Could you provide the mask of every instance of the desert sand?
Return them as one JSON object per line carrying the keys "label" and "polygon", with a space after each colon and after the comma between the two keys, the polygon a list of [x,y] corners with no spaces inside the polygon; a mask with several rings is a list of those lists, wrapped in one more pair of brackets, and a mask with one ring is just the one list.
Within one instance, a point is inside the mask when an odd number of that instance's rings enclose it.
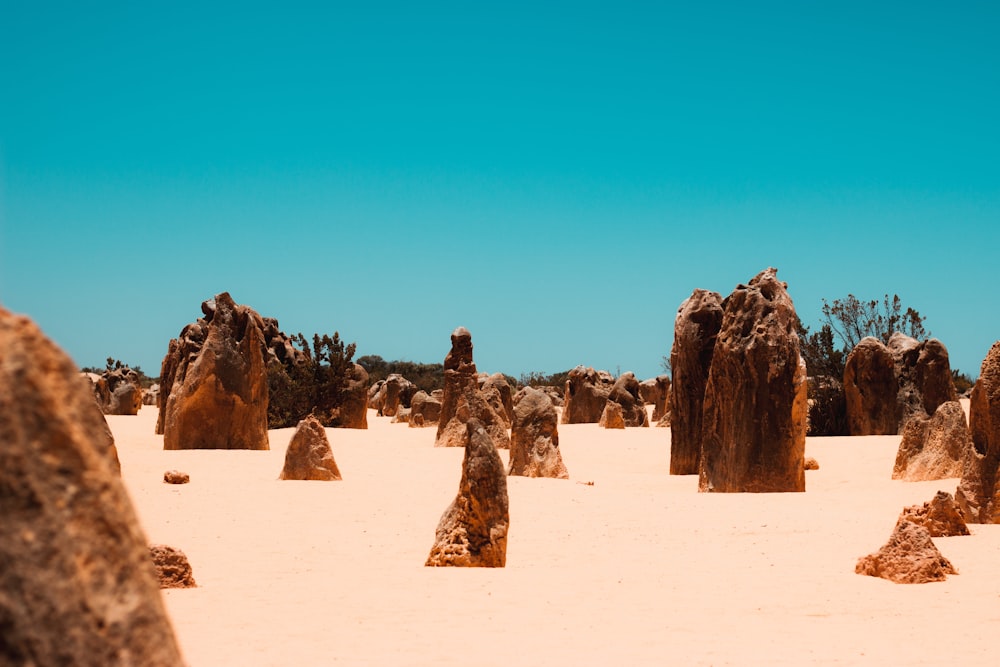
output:
{"label": "desert sand", "polygon": [[[181,548],[191,560],[198,588],[162,591],[185,658],[194,667],[229,665],[498,665],[995,665],[1000,657],[1000,525],[971,525],[972,536],[933,540],[960,573],[941,583],[905,586],[853,573],[856,560],[884,545],[903,506],[927,502],[939,489],[954,493],[957,479],[911,483],[890,480],[900,436],[808,438],[805,455],[817,458],[822,469],[808,472],[806,494],[698,494],[696,476],[669,476],[669,428],[606,430],[594,425],[560,425],[560,446],[571,480],[509,478],[510,526],[506,569],[424,568],[438,519],[457,491],[463,452],[458,448],[433,448],[435,428],[409,428],[368,412],[369,430],[326,429],[343,482],[278,481],[292,429],[270,430],[270,451],[163,451],[162,437],[153,434],[157,408],[144,405],[138,416],[108,416],[118,446],[124,480],[149,541]],[[161,479],[169,468],[190,473],[189,485],[167,485]]]}

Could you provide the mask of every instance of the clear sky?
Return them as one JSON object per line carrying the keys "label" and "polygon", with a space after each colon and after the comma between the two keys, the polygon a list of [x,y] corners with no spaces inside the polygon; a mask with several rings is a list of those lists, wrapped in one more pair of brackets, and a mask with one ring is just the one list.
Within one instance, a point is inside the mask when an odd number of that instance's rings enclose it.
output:
{"label": "clear sky", "polygon": [[200,315],[199,303],[224,289],[292,333],[338,332],[363,354],[425,362],[442,362],[455,326],[469,327],[481,371],[557,372],[580,364],[653,376],[671,345],[676,307],[697,287],[727,293],[767,266],[777,266],[804,321],[816,328],[823,297],[899,295],[949,348],[953,366],[974,374],[1000,330],[1000,46],[1000,2],[589,2],[57,3],[41,1],[5,4],[0,13],[0,304],[33,317],[80,365],[101,365],[111,355],[156,375],[170,338]]}

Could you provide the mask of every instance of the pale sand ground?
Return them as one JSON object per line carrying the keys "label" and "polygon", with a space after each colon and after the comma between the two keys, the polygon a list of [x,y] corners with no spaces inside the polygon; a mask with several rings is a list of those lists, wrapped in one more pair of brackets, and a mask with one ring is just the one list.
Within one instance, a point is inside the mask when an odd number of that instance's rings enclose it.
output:
{"label": "pale sand ground", "polygon": [[[369,414],[369,431],[327,430],[344,482],[282,482],[278,478],[291,429],[271,431],[271,451],[162,451],[162,436],[153,435],[156,409],[146,406],[137,417],[108,417],[117,441],[124,477],[149,540],[181,548],[191,559],[199,588],[163,592],[186,660],[193,666],[244,665],[306,666],[311,665],[735,665],[997,665],[1000,656],[1000,526],[972,526],[973,536],[934,540],[961,573],[942,583],[905,586],[854,574],[855,560],[884,544],[902,507],[929,500],[938,489],[954,492],[957,479],[908,484],[889,479],[899,437],[809,438],[806,453],[819,459],[821,470],[808,472],[806,494],[698,494],[696,477],[668,476],[669,429],[600,430],[596,425],[560,426],[561,446],[571,481],[508,478],[511,518],[506,569],[423,568],[439,517],[457,492],[462,449],[434,449],[434,428],[412,429]],[[164,485],[162,472],[174,468],[189,472],[190,485]]]}

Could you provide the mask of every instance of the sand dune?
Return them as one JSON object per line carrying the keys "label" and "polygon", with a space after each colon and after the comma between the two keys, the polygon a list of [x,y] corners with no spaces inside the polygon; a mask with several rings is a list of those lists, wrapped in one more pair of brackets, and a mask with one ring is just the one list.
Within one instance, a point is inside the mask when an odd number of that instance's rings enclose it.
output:
{"label": "sand dune", "polygon": [[[185,658],[194,667],[225,665],[608,665],[996,664],[1000,605],[1000,526],[970,526],[974,535],[934,540],[961,573],[941,583],[908,587],[854,574],[855,560],[884,544],[902,507],[929,500],[939,488],[953,493],[958,480],[907,483],[890,480],[899,436],[807,439],[806,454],[819,459],[821,470],[808,472],[805,494],[698,494],[696,477],[668,476],[669,429],[643,428],[609,432],[594,425],[560,425],[560,444],[571,480],[509,478],[511,524],[506,569],[423,568],[439,518],[457,491],[462,450],[433,448],[434,428],[412,429],[369,413],[369,431],[327,429],[343,482],[278,481],[291,429],[270,431],[271,451],[162,451],[162,437],[152,434],[157,410],[147,406],[135,417],[107,417],[117,441],[125,481],[148,538],[186,551],[199,588],[163,591]],[[190,485],[164,485],[163,471],[176,468],[191,474]]]}

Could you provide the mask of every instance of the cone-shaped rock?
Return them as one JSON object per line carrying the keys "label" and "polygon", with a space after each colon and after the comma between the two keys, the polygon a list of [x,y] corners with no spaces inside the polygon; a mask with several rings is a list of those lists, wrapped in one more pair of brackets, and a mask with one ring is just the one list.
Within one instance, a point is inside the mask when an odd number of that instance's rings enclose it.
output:
{"label": "cone-shaped rock", "polygon": [[961,477],[963,463],[972,445],[964,411],[959,401],[950,401],[940,404],[931,417],[915,415],[905,425],[891,478],[906,481],[923,481]]}
{"label": "cone-shaped rock", "polygon": [[568,472],[563,462],[559,448],[558,429],[558,415],[551,399],[545,392],[531,387],[525,387],[518,392],[514,399],[513,413],[514,417],[511,436],[509,475],[568,479]]}
{"label": "cone-shaped rock", "polygon": [[136,665],[183,665],[159,591],[146,542],[118,474],[117,462],[102,413],[71,359],[55,346],[31,321],[0,308],[0,663],[14,665],[72,665],[77,666]]}
{"label": "cone-shaped rock", "polygon": [[435,541],[425,565],[430,566],[484,567],[504,567],[506,558],[506,546],[509,523],[508,496],[504,466],[491,437],[477,420],[471,419],[468,424],[461,480],[457,496],[442,516],[436,530]]}
{"label": "cone-shaped rock", "polygon": [[188,588],[196,586],[192,568],[186,555],[183,551],[167,545],[150,545],[149,550],[156,572],[160,588]]}
{"label": "cone-shaped rock", "polygon": [[897,583],[925,583],[945,580],[947,574],[958,574],[951,563],[938,551],[926,529],[907,520],[897,524],[887,543],[877,552],[861,558],[856,564],[855,573],[864,575],[884,578]]}
{"label": "cone-shaped rock", "polygon": [[250,308],[235,304],[228,293],[222,293],[203,305],[207,323],[204,342],[195,356],[181,359],[174,370],[172,387],[166,402],[163,429],[165,450],[193,449],[235,449],[268,450],[267,423],[268,387],[263,355],[264,345],[262,317]]}
{"label": "cone-shaped rock", "polygon": [[674,340],[671,352],[671,368],[672,372],[670,425],[671,433],[670,474],[679,475],[698,474],[702,447],[702,425],[704,397],[715,345],[723,321],[724,301],[720,294],[697,288],[679,307],[675,321]]}
{"label": "cone-shaped rock", "polygon": [[614,429],[626,429],[626,424],[621,404],[613,401],[608,401],[605,406],[598,423],[601,428]]}
{"label": "cone-shaped rock", "polygon": [[336,463],[324,428],[317,418],[311,415],[299,422],[286,451],[284,466],[279,476],[280,480],[300,480],[331,481],[343,479]]}
{"label": "cone-shaped rock", "polygon": [[509,448],[509,436],[505,417],[492,407],[479,389],[477,369],[473,360],[471,334],[465,327],[457,327],[451,335],[452,346],[444,362],[444,388],[435,446],[465,446],[467,439],[467,424],[472,419],[477,420],[494,441],[498,448]]}
{"label": "cone-shaped rock", "polygon": [[975,523],[1000,523],[1000,440],[1000,340],[991,347],[981,367],[980,376],[972,391],[970,402],[970,431],[973,445],[963,466],[962,478],[956,494],[956,499],[967,521]]}
{"label": "cone-shaped rock", "polygon": [[807,380],[804,362],[800,358],[796,314],[785,284],[777,280],[776,269],[769,268],[752,279],[748,285],[741,285],[727,298],[723,321],[716,343],[705,396],[703,427],[703,443],[699,490],[722,492],[800,492],[805,490],[804,455],[807,408]]}
{"label": "cone-shaped rock", "polygon": [[932,537],[964,536],[970,534],[962,513],[951,494],[939,490],[932,500],[919,505],[904,508],[897,522],[909,521],[925,528]]}

